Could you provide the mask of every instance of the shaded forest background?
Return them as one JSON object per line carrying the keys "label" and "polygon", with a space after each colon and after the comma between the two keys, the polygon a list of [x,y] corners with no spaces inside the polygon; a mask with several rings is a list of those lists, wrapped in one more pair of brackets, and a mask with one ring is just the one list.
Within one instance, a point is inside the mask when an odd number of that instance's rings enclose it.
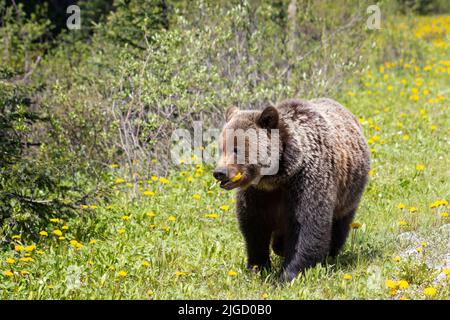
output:
{"label": "shaded forest background", "polygon": [[[4,242],[8,235],[21,230],[36,230],[47,214],[55,211],[69,215],[76,214],[81,205],[94,198],[107,198],[112,181],[106,168],[115,162],[125,169],[129,179],[144,179],[156,172],[163,174],[170,170],[169,145],[171,132],[177,128],[191,128],[193,120],[202,120],[206,126],[219,126],[225,108],[233,104],[245,109],[256,108],[290,97],[338,97],[345,80],[364,72],[371,63],[401,58],[408,59],[420,56],[421,48],[392,33],[390,41],[379,42],[376,31],[366,29],[368,1],[251,0],[215,1],[152,0],[20,1],[0,0],[0,243]],[[382,25],[395,20],[396,15],[440,13],[448,12],[447,1],[420,0],[379,1],[382,12]],[[66,8],[75,3],[81,8],[81,30],[68,30]]]}

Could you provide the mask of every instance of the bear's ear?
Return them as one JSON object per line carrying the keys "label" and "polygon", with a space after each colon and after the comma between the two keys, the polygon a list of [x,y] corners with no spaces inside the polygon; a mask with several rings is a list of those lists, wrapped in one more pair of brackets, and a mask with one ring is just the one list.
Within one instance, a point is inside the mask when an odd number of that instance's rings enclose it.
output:
{"label": "bear's ear", "polygon": [[236,106],[233,106],[229,107],[226,111],[225,116],[227,123],[235,113],[239,111],[239,110]]}
{"label": "bear's ear", "polygon": [[269,129],[274,129],[278,127],[279,117],[279,116],[278,112],[276,108],[272,106],[269,106],[264,109],[261,113],[257,120],[257,124],[262,128]]}

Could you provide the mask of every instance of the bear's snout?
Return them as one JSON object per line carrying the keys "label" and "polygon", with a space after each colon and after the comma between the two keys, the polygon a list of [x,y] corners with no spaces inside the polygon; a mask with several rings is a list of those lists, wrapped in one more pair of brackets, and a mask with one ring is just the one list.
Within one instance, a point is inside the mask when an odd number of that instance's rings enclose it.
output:
{"label": "bear's snout", "polygon": [[227,180],[228,180],[227,171],[227,169],[226,168],[222,168],[218,167],[217,169],[216,167],[213,173],[214,178],[219,181],[223,182]]}

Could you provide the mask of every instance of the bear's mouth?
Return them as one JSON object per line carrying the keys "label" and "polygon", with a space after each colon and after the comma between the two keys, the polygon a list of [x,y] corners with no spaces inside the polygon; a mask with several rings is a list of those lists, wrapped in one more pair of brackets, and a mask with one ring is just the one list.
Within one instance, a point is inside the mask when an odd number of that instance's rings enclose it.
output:
{"label": "bear's mouth", "polygon": [[237,187],[238,183],[239,182],[232,182],[231,180],[227,180],[225,181],[221,181],[220,183],[220,187],[226,190],[230,190],[236,187]]}

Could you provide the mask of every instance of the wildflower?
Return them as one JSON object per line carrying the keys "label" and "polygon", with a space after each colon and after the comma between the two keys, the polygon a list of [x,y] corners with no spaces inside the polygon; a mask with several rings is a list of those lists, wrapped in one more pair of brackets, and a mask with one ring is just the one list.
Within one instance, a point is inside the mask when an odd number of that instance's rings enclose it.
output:
{"label": "wildflower", "polygon": [[21,245],[15,245],[14,250],[19,252],[23,250],[25,248]]}
{"label": "wildflower", "polygon": [[149,217],[154,217],[155,215],[156,214],[152,211],[148,212],[145,214]]}
{"label": "wildflower", "polygon": [[117,276],[121,278],[123,278],[127,276],[127,272],[123,270],[119,270],[121,271],[118,271]]}
{"label": "wildflower", "polygon": [[68,225],[64,225],[64,227],[63,225],[61,229],[64,230],[68,230],[69,228],[69,226]]}
{"label": "wildflower", "polygon": [[96,244],[97,242],[97,240],[95,239],[91,239],[89,242],[90,245]]}
{"label": "wildflower", "polygon": [[391,289],[390,291],[389,289],[389,293],[392,297],[393,296],[397,294],[397,289]]}
{"label": "wildflower", "polygon": [[17,240],[21,238],[21,235],[14,235],[11,237],[13,240]]}
{"label": "wildflower", "polygon": [[434,287],[428,287],[423,290],[423,294],[429,297],[432,297],[436,295],[437,291]]}
{"label": "wildflower", "polygon": [[127,187],[132,187],[133,185],[133,184],[129,182],[127,183],[126,184]]}
{"label": "wildflower", "polygon": [[352,275],[348,274],[344,274],[343,279],[348,281],[352,280]]}
{"label": "wildflower", "polygon": [[30,262],[34,260],[30,257],[21,257],[19,260],[23,262]]}
{"label": "wildflower", "polygon": [[5,271],[3,274],[8,277],[13,277],[14,276],[13,272],[9,271]]}
{"label": "wildflower", "polygon": [[146,196],[154,196],[155,194],[155,192],[148,190],[146,191],[145,191],[142,193]]}
{"label": "wildflower", "polygon": [[42,236],[46,236],[49,234],[45,231],[41,231],[38,233]]}
{"label": "wildflower", "polygon": [[230,179],[232,182],[235,182],[240,180],[242,176],[243,175],[239,172],[237,172],[237,174]]}
{"label": "wildflower", "polygon": [[118,168],[120,166],[117,164],[111,164],[110,167],[114,169],[114,168]]}
{"label": "wildflower", "polygon": [[404,135],[403,136],[403,140],[406,141],[410,139],[410,136],[406,134]]}
{"label": "wildflower", "polygon": [[228,211],[230,207],[228,206],[230,205],[223,205],[219,208],[224,211]]}
{"label": "wildflower", "polygon": [[237,272],[233,271],[229,271],[228,274],[230,277],[233,277],[237,276]]}
{"label": "wildflower", "polygon": [[407,221],[403,220],[401,220],[397,223],[401,226],[405,226],[408,225]]}
{"label": "wildflower", "polygon": [[401,289],[407,289],[409,287],[409,283],[405,280],[402,280],[398,281],[398,287]]}
{"label": "wildflower", "polygon": [[147,267],[151,266],[149,265],[151,264],[147,261],[145,259],[142,263],[142,266]]}
{"label": "wildflower", "polygon": [[155,182],[159,180],[157,176],[153,176],[152,175],[151,180]]}
{"label": "wildflower", "polygon": [[25,247],[25,251],[32,252],[35,248],[36,250],[36,246],[34,245],[30,245]]}
{"label": "wildflower", "polygon": [[425,165],[421,164],[417,164],[416,166],[416,170],[418,171],[422,171],[425,170]]}
{"label": "wildflower", "polygon": [[398,209],[404,209],[405,208],[405,204],[401,203],[400,202],[397,206]]}
{"label": "wildflower", "polygon": [[169,180],[165,178],[161,177],[160,176],[159,180],[161,184],[165,184],[169,183]]}
{"label": "wildflower", "polygon": [[202,197],[198,194],[194,194],[193,197],[195,200],[198,200]]}
{"label": "wildflower", "polygon": [[176,221],[176,217],[174,216],[169,216],[168,219],[170,221]]}
{"label": "wildflower", "polygon": [[96,209],[97,207],[97,205],[89,205],[89,208],[92,209]]}
{"label": "wildflower", "polygon": [[448,218],[449,217],[449,213],[447,212],[443,212],[440,214],[442,218]]}
{"label": "wildflower", "polygon": [[401,300],[408,300],[408,298],[404,296],[402,296],[398,299]]}
{"label": "wildflower", "polygon": [[147,293],[148,296],[151,296],[155,293],[151,290],[148,290]]}
{"label": "wildflower", "polygon": [[353,229],[359,229],[361,226],[361,224],[357,222],[354,222],[350,224],[350,227]]}
{"label": "wildflower", "polygon": [[416,251],[420,253],[421,252],[423,251],[422,247],[418,247],[417,249],[416,247]]}
{"label": "wildflower", "polygon": [[115,184],[120,184],[125,182],[125,180],[121,178],[117,178],[115,181]]}
{"label": "wildflower", "polygon": [[263,293],[261,296],[262,299],[268,299],[269,295],[267,293]]}
{"label": "wildflower", "polygon": [[412,213],[417,212],[417,208],[413,206],[412,205],[409,209],[409,212]]}
{"label": "wildflower", "polygon": [[176,271],[175,274],[177,277],[183,276],[186,275],[186,272]]}
{"label": "wildflower", "polygon": [[6,258],[6,263],[11,265],[12,264],[13,264],[17,261],[15,259],[11,258],[7,257],[9,258]]}
{"label": "wildflower", "polygon": [[59,223],[60,221],[60,219],[58,218],[53,218],[49,219],[50,222],[55,223]]}
{"label": "wildflower", "polygon": [[61,230],[57,229],[53,231],[53,234],[57,236],[62,236],[62,234],[63,234]]}
{"label": "wildflower", "polygon": [[29,271],[25,270],[23,270],[20,272],[22,276],[24,276],[29,275]]}
{"label": "wildflower", "polygon": [[370,176],[368,177],[373,177],[374,175],[374,169],[371,169],[368,174]]}
{"label": "wildflower", "polygon": [[396,281],[388,279],[388,280],[385,281],[385,286],[390,289],[396,289],[398,284],[397,283]]}
{"label": "wildflower", "polygon": [[215,219],[219,217],[220,216],[216,213],[210,213],[212,214],[207,214],[204,216],[208,218]]}
{"label": "wildflower", "polygon": [[45,253],[44,252],[43,250],[37,250],[36,253],[41,255]]}
{"label": "wildflower", "polygon": [[394,261],[399,262],[400,262],[401,258],[400,256],[396,256],[395,258],[394,256]]}
{"label": "wildflower", "polygon": [[125,229],[122,228],[118,230],[119,235],[120,234],[124,234],[125,233]]}
{"label": "wildflower", "polygon": [[424,247],[428,246],[427,245],[427,243],[425,242],[421,242],[421,246]]}
{"label": "wildflower", "polygon": [[83,247],[83,244],[82,244],[76,240],[70,240],[70,244],[75,248],[80,249]]}
{"label": "wildflower", "polygon": [[129,221],[130,217],[128,215],[124,215],[123,217],[122,215],[122,220],[125,221]]}

